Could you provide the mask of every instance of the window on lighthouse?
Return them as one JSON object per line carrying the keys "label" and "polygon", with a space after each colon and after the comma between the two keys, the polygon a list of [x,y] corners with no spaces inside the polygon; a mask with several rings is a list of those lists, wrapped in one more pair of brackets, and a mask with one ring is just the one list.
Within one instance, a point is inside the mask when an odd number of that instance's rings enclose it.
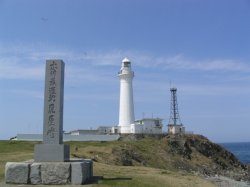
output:
{"label": "window on lighthouse", "polygon": [[124,62],[124,67],[130,67],[130,62]]}

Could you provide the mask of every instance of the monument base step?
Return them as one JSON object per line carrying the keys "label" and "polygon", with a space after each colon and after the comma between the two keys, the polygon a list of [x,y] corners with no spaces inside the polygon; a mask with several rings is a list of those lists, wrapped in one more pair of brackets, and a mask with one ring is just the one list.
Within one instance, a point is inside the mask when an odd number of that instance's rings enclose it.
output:
{"label": "monument base step", "polygon": [[59,144],[37,144],[36,146],[35,144],[35,149],[34,154],[35,162],[62,162],[69,161],[70,154],[70,150],[69,145]]}
{"label": "monument base step", "polygon": [[5,182],[9,184],[44,184],[49,185],[53,184],[57,185],[64,184],[72,184],[79,185],[84,184],[88,181],[93,177],[93,164],[92,160],[85,159],[87,160],[72,160],[68,162],[7,162],[5,166]]}

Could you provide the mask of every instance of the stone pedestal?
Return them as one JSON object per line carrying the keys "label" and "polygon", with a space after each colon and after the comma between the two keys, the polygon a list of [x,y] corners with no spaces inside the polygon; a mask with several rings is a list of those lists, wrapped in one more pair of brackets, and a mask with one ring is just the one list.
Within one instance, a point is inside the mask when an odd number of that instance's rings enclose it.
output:
{"label": "stone pedestal", "polygon": [[11,162],[7,162],[5,168],[5,179],[6,183],[21,184],[27,184],[29,180],[29,174],[30,168],[28,163]]}
{"label": "stone pedestal", "polygon": [[93,162],[90,160],[75,160],[77,161],[63,162],[8,162],[5,167],[5,179],[6,183],[13,184],[33,184],[35,185],[40,184],[51,185],[53,184],[58,185],[69,184],[80,185],[85,183],[93,177]]}
{"label": "stone pedestal", "polygon": [[69,161],[69,157],[70,157],[69,153],[70,153],[69,149],[69,145],[59,144],[37,144],[36,146],[35,144],[34,157],[35,161],[38,162],[60,162]]}

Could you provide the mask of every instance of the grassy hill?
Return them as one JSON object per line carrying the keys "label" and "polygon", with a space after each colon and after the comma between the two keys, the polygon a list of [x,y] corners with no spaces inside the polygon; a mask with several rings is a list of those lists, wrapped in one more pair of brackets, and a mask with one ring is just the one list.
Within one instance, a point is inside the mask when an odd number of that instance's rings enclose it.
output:
{"label": "grassy hill", "polygon": [[[197,186],[211,187],[215,185],[200,176],[219,174],[240,179],[244,178],[246,171],[244,166],[231,154],[218,145],[212,143],[204,137],[195,135],[183,136],[147,137],[126,136],[119,141],[109,142],[67,142],[71,147],[71,157],[84,158],[90,158],[94,160],[94,175],[100,177],[98,183],[91,186],[146,186],[172,187],[177,186]],[[0,141],[0,181],[4,181],[4,166],[7,161],[22,161],[32,159],[34,146],[37,142],[4,141]]]}
{"label": "grassy hill", "polygon": [[74,143],[75,149],[77,146],[77,150],[72,150],[72,156],[80,158],[91,158],[96,162],[110,165],[127,166],[143,166],[162,169],[166,169],[174,172],[179,171],[200,175],[208,176],[213,175],[221,175],[230,177],[238,180],[247,178],[246,173],[246,167],[242,164],[239,161],[233,154],[227,151],[219,145],[211,142],[205,137],[198,135],[181,135],[177,136],[152,137],[126,136],[120,141],[110,143],[110,142],[89,143],[88,145]]}

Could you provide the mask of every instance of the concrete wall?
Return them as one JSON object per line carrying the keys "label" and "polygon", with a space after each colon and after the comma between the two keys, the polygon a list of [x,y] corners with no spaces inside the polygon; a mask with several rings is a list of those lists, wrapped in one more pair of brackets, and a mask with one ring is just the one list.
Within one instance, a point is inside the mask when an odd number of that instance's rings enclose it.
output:
{"label": "concrete wall", "polygon": [[[64,141],[113,141],[118,140],[120,136],[118,135],[76,135],[78,136],[72,135],[64,135],[63,138]],[[43,139],[43,138],[42,134],[17,134],[17,138],[14,140],[27,141],[42,141]]]}

